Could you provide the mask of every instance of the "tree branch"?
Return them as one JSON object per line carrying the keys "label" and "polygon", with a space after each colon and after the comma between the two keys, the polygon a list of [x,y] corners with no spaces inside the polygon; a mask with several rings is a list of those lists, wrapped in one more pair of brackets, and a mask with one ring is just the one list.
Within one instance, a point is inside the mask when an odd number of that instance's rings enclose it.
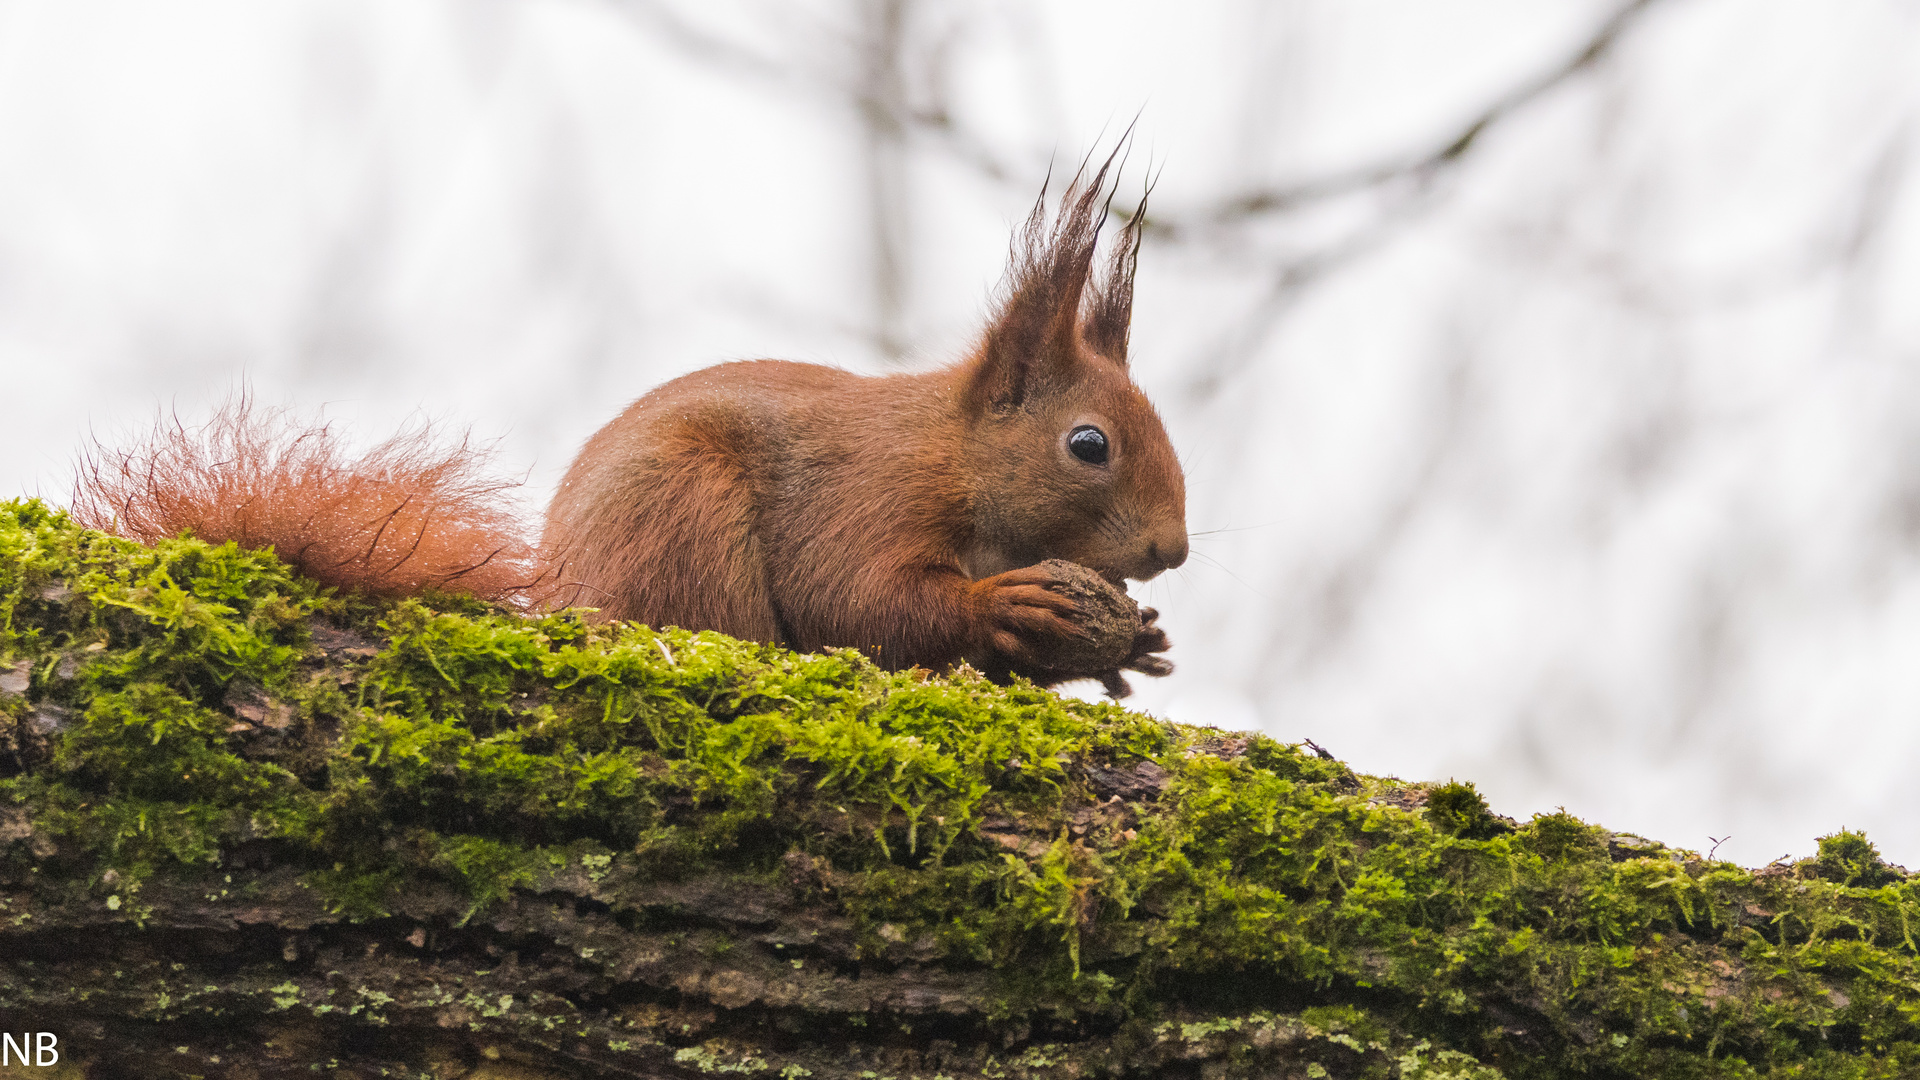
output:
{"label": "tree branch", "polygon": [[1146,227],[1161,237],[1180,241],[1187,230],[1236,224],[1246,219],[1295,210],[1304,206],[1378,189],[1408,180],[1424,188],[1436,175],[1460,163],[1486,133],[1549,92],[1595,66],[1610,53],[1627,31],[1659,0],[1629,0],[1611,14],[1573,53],[1555,66],[1497,97],[1430,148],[1371,165],[1295,183],[1237,194],[1183,219],[1166,217],[1148,220]]}

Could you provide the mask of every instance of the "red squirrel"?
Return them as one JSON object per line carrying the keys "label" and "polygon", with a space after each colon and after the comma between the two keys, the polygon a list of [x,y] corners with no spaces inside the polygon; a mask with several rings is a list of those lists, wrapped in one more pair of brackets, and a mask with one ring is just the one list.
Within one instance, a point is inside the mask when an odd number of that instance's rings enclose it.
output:
{"label": "red squirrel", "polygon": [[[1043,195],[1019,233],[1006,292],[978,345],[960,362],[928,372],[868,377],[825,366],[772,360],[725,363],[672,380],[642,397],[585,443],[552,501],[538,549],[521,540],[471,446],[436,455],[426,432],[396,438],[357,461],[340,457],[323,428],[300,430],[279,414],[250,419],[244,399],[196,437],[176,424],[136,448],[84,458],[75,513],[86,523],[148,540],[190,529],[203,538],[269,547],[324,583],[395,595],[434,585],[495,597],[537,594],[539,606],[585,605],[603,617],[721,632],[805,650],[854,646],[884,666],[944,668],[964,660],[992,676],[1101,677],[1116,696],[1126,691],[1118,672],[1050,672],[1042,658],[1079,628],[1068,584],[1039,563],[1053,558],[1087,566],[1117,588],[1182,564],[1187,554],[1183,474],[1157,413],[1127,374],[1127,352],[1141,213],[1132,216],[1096,276],[1094,254],[1109,199],[1106,166],[1071,184],[1050,224]],[[1167,639],[1148,608],[1121,669],[1165,675]]]}

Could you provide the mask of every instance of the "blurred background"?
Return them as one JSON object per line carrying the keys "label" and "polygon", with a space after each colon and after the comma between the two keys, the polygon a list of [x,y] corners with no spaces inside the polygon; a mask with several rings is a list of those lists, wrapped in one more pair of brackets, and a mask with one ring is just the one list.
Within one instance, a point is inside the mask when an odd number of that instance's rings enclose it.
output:
{"label": "blurred background", "polygon": [[1158,174],[1134,315],[1135,377],[1159,404],[1188,470],[1195,558],[1134,593],[1162,610],[1180,670],[1133,699],[1160,716],[1314,740],[1366,772],[1475,780],[1499,811],[1521,817],[1558,806],[1611,826],[1758,865],[1844,826],[1865,829],[1893,860],[1920,866],[1920,466],[1920,5],[1909,2],[1406,0],[726,0],[0,0],[0,492],[67,499],[73,453],[91,435],[113,442],[172,409],[191,422],[236,387],[342,421],[370,442],[420,415],[474,428],[541,505],[582,439],[662,379],[727,358],[778,355],[879,373],[941,363],[967,350],[1050,161],[1057,173],[1137,120],[1128,189]]}

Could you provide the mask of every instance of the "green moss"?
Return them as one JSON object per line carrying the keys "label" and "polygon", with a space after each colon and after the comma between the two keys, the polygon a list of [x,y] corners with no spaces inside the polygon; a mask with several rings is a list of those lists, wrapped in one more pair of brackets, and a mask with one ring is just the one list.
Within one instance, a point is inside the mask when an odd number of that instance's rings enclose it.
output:
{"label": "green moss", "polygon": [[[1308,1039],[1335,1075],[1452,1076],[1881,1077],[1920,1069],[1920,890],[1857,833],[1835,833],[1802,870],[1751,871],[1619,837],[1561,812],[1511,826],[1466,782],[1435,786],[1419,811],[1376,796],[1394,786],[1265,737],[1230,738],[971,674],[886,673],[852,651],[805,656],[707,633],[587,624],[571,612],[532,618],[442,596],[383,605],[326,594],[267,555],[181,539],[146,548],[79,529],[60,513],[30,500],[0,507],[0,669],[29,672],[27,694],[0,697],[0,810],[24,809],[56,854],[17,841],[0,850],[8,866],[76,883],[119,918],[138,919],[142,882],[211,866],[264,845],[347,919],[379,918],[419,890],[452,891],[476,917],[516,890],[577,874],[617,905],[634,884],[704,873],[767,881],[800,868],[826,881],[818,900],[852,919],[864,952],[896,963],[902,950],[995,972],[994,1016],[1098,1022],[1124,1040],[1245,1040],[1250,1062],[1283,1035]],[[1113,803],[1097,777],[1148,763],[1156,790]],[[1268,1011],[1276,1000],[1309,1003],[1294,1020]],[[341,633],[366,635],[371,649],[341,648]]]}
{"label": "green moss", "polygon": [[1904,874],[1883,861],[1875,847],[1864,834],[1844,829],[1838,833],[1818,839],[1818,853],[1815,860],[1817,873],[1825,880],[1871,888],[1901,880]]}
{"label": "green moss", "polygon": [[1551,814],[1536,815],[1520,832],[1519,837],[1526,847],[1545,861],[1571,863],[1605,861],[1609,855],[1605,832],[1574,817],[1562,810]]}
{"label": "green moss", "polygon": [[1472,783],[1450,780],[1430,790],[1425,807],[1426,816],[1438,829],[1451,835],[1468,839],[1483,840],[1508,830],[1507,825],[1498,819]]}

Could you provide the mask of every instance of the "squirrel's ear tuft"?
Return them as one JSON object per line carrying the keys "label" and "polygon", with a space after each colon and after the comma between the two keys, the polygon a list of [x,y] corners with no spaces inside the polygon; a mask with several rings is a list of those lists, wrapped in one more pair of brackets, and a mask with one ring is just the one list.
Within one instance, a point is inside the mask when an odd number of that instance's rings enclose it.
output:
{"label": "squirrel's ear tuft", "polygon": [[[1111,278],[1094,292],[1088,316],[1099,320],[1098,336],[1081,328],[1082,302],[1087,300],[1097,238],[1111,198],[1105,182],[1126,143],[1122,143],[1089,177],[1085,162],[1063,195],[1059,209],[1049,225],[1045,189],[1016,236],[1004,298],[986,332],[976,394],[981,406],[995,411],[1016,408],[1036,390],[1065,380],[1078,362],[1080,340],[1115,360],[1124,362],[1125,327],[1131,303],[1132,252],[1137,246],[1137,233],[1131,224],[1113,258],[1114,268],[1124,267],[1123,282],[1117,289]],[[1099,343],[1113,341],[1111,326],[1119,318],[1120,352],[1114,355]]]}
{"label": "squirrel's ear tuft", "polygon": [[1101,355],[1124,367],[1127,363],[1135,279],[1142,233],[1151,186],[1151,180],[1111,250],[1103,277],[1088,294],[1083,323],[1083,333],[1088,346]]}

